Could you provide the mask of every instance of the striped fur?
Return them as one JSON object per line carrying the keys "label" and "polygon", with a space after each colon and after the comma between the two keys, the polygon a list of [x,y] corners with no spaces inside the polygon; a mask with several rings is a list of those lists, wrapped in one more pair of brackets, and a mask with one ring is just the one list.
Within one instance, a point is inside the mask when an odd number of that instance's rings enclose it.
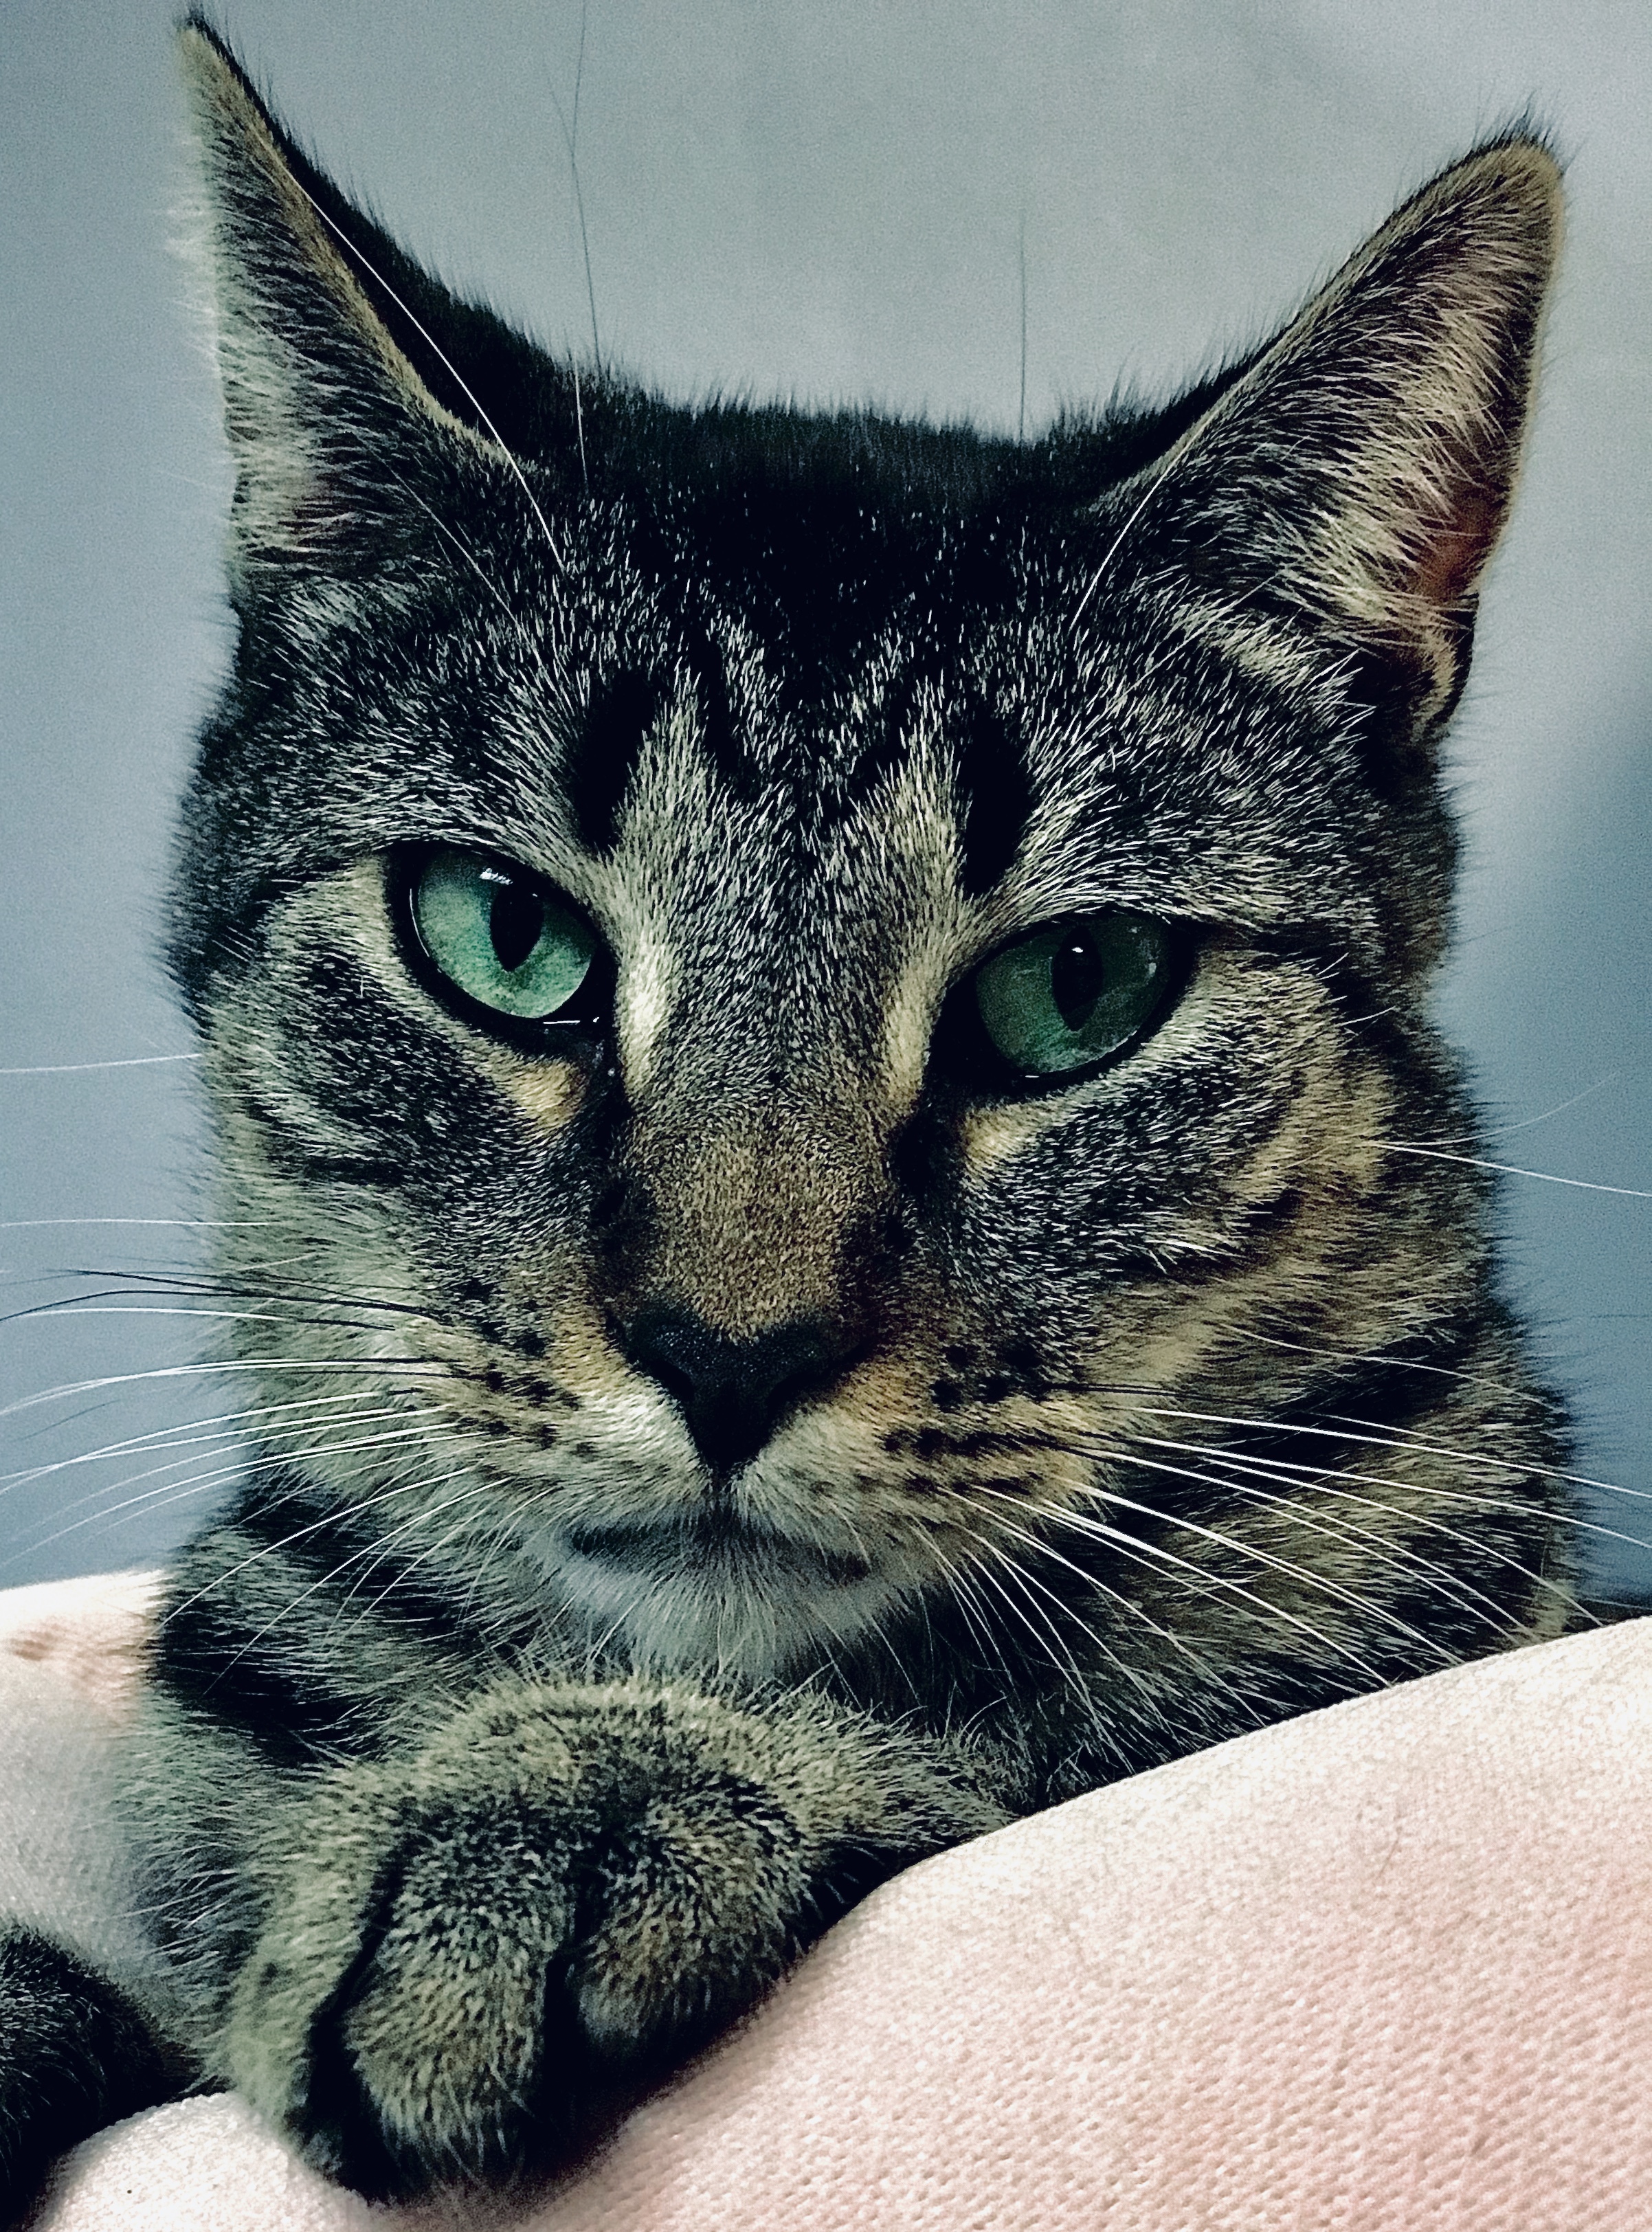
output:
{"label": "striped fur", "polygon": [[[1271,344],[1155,415],[1066,419],[1027,444],[869,416],[669,404],[546,358],[417,271],[278,132],[210,30],[183,35],[207,187],[201,222],[237,478],[231,568],[240,652],[186,804],[172,957],[207,1050],[225,1219],[217,1277],[255,1398],[252,1461],[234,1503],[179,1559],[159,1638],[128,1799],[204,2070],[241,2085],[328,2172],[375,2192],[509,2174],[560,2150],[760,1991],[835,1912],[893,1867],[996,1821],[1305,1707],[1558,1632],[1572,1601],[1563,1424],[1500,1296],[1471,1108],[1428,1006],[1448,928],[1453,835],[1437,778],[1439,739],[1466,675],[1476,589],[1512,496],[1559,209],[1552,159],[1521,133],[1487,144],[1414,198]],[[402,886],[410,847],[441,841],[502,855],[557,886],[599,930],[612,969],[610,1020],[561,1048],[478,1024],[411,956]],[[1007,939],[1065,918],[1124,908],[1168,925],[1176,997],[1120,1057],[1063,1089],[994,1074],[970,1041],[970,973]],[[735,1461],[711,1461],[682,1373],[767,1371],[790,1392]]]}
{"label": "striped fur", "polygon": [[127,1995],[33,1930],[0,1926],[0,2225],[17,2222],[54,2157],[102,2126],[169,2098],[185,2072]]}

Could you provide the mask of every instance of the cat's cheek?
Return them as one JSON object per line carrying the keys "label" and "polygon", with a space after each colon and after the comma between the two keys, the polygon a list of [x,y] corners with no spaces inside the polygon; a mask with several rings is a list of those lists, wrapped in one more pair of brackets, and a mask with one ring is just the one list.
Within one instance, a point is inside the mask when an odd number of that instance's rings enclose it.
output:
{"label": "cat's cheek", "polygon": [[515,1224],[508,1209],[531,1197],[544,1178],[546,1155],[562,1156],[568,1132],[591,1097],[586,1062],[534,1056],[488,1038],[446,1012],[407,973],[385,914],[379,864],[368,860],[307,887],[282,904],[265,923],[261,970],[215,1003],[209,1020],[209,1064],[219,1101],[250,1120],[253,1159],[304,1159],[395,1191],[444,1215],[493,1201],[496,1223]]}
{"label": "cat's cheek", "polygon": [[968,1113],[961,1126],[964,1169],[959,1236],[973,1284],[1036,1223],[1046,1279],[1062,1281],[1075,1299],[1119,1279],[1169,1270],[1182,1258],[1220,1259],[1259,1201],[1299,1181],[1307,1186],[1334,1147],[1339,1168],[1364,1168],[1370,1154],[1353,1143],[1378,1137],[1383,1108],[1368,1105],[1370,1073],[1354,1062],[1334,1008],[1311,971],[1218,948],[1202,957],[1182,999],[1156,1033],[1117,1065],[1066,1091],[989,1104]]}

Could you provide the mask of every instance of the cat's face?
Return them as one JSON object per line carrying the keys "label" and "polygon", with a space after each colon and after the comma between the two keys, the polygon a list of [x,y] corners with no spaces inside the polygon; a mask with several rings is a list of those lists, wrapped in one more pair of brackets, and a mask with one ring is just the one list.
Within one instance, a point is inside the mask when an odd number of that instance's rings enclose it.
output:
{"label": "cat's face", "polygon": [[[1272,349],[1147,426],[1066,425],[1033,446],[781,412],[681,412],[541,361],[469,313],[417,364],[437,309],[380,238],[278,145],[214,49],[193,49],[215,203],[226,388],[238,451],[238,677],[207,741],[187,820],[176,954],[205,1034],[230,1201],[224,1277],[272,1313],[241,1333],[277,1406],[266,1448],[423,1550],[460,1538],[538,1576],[547,1612],[652,1658],[794,1674],[949,1601],[988,1630],[1051,1621],[1022,1574],[1028,1544],[1118,1600],[1125,1634],[1214,1632],[1285,1543],[1279,1495],[1208,1468],[1240,1429],[1288,1423],[1333,1368],[1455,1354],[1483,1318],[1485,1257],[1470,1181],[1392,1148],[1461,1123],[1420,1001],[1444,931],[1450,847],[1428,748],[1462,681],[1474,588],[1507,497],[1552,226],[1552,167],[1529,146],[1493,150],[1413,204]],[[492,387],[449,380],[485,326]],[[349,1367],[348,1398],[315,1411],[317,1371]]]}

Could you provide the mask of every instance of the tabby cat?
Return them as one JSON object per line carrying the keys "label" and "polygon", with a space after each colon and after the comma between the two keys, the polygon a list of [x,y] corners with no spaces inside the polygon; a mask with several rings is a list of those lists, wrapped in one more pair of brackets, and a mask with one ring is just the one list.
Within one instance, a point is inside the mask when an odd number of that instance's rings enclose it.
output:
{"label": "tabby cat", "polygon": [[1500,1297],[1471,1110],[1428,1004],[1448,929],[1454,843],[1438,755],[1467,670],[1477,587],[1511,500],[1560,213],[1555,161],[1522,129],[1487,142],[1411,198],[1273,340],[1156,412],[1070,415],[1027,442],[858,412],[676,404],[548,356],[424,275],[295,148],[207,23],[184,28],[235,489],[230,567],[238,650],[186,802],[170,951],[204,1050],[221,1170],[219,1288],[255,1405],[244,1483],[172,1573],[123,1796],[173,1996],[170,2035],[43,1940],[14,1935],[3,1971],[12,2035],[0,2092],[17,2192],[81,2130],[178,2083],[235,2084],[326,2174],[373,2196],[504,2180],[554,2160],[751,2002],[843,1911],[897,1869],[1012,1818],[1305,1708],[1559,1632],[1572,1611],[1563,1423]]}

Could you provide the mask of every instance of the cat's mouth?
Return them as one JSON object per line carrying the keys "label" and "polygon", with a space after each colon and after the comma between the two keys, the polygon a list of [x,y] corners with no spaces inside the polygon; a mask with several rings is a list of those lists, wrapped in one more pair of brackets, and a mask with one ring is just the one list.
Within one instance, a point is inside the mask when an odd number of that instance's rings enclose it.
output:
{"label": "cat's mouth", "polygon": [[576,1521],[561,1532],[562,1547],[572,1558],[627,1572],[640,1580],[763,1576],[822,1588],[852,1588],[866,1582],[872,1571],[867,1558],[855,1551],[825,1547],[778,1532],[722,1505],[710,1505],[690,1515],[661,1521]]}
{"label": "cat's mouth", "polygon": [[537,1546],[567,1610],[587,1622],[593,1638],[621,1646],[638,1664],[677,1670],[734,1669],[755,1680],[785,1679],[807,1673],[888,1612],[895,1584],[858,1551],[798,1538],[720,1504],[651,1520],[574,1520]]}

